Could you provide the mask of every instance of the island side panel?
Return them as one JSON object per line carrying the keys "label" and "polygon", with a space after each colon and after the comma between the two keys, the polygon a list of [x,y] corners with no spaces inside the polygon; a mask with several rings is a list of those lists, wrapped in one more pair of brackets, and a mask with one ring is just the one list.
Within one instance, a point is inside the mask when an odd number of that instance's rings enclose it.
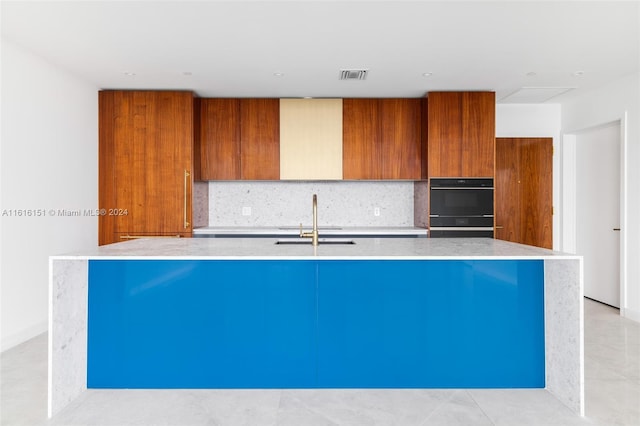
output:
{"label": "island side panel", "polygon": [[49,356],[48,377],[48,416],[52,417],[87,389],[87,305],[88,283],[88,261],[84,259],[60,259],[50,258],[49,300],[49,321],[48,352]]}
{"label": "island side panel", "polygon": [[584,416],[584,336],[583,283],[582,258],[578,259],[545,259],[545,339],[546,389],[567,406]]}

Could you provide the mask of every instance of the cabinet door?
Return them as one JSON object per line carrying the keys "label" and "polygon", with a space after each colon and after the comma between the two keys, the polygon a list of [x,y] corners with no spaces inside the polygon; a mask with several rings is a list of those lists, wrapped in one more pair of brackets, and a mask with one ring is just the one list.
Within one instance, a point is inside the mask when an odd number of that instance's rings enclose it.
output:
{"label": "cabinet door", "polygon": [[431,92],[428,96],[428,172],[430,177],[494,177],[495,140],[495,94],[491,92]]}
{"label": "cabinet door", "polygon": [[421,179],[421,99],[393,99],[344,99],[343,104],[343,174],[345,179]]}
{"label": "cabinet door", "polygon": [[378,148],[379,140],[379,115],[377,99],[343,99],[343,179],[382,179],[382,172],[380,168],[381,160]]}
{"label": "cabinet door", "polygon": [[496,228],[496,238],[509,241],[551,249],[553,244],[552,237],[552,161],[552,138],[496,138],[495,218]]}
{"label": "cabinet door", "polygon": [[[190,236],[192,211],[191,203],[193,156],[193,94],[188,92],[125,91],[104,91],[99,94],[99,206],[108,212],[99,218],[99,244],[114,243],[114,235],[173,235]],[[127,213],[120,215],[109,215],[115,210]]]}
{"label": "cabinet door", "polygon": [[494,184],[495,188],[495,238],[502,240],[514,242],[520,242],[521,235],[520,228],[520,189],[519,166],[520,162],[519,147],[514,139],[500,138],[496,138],[496,172]]}
{"label": "cabinet door", "polygon": [[279,159],[279,99],[240,99],[241,172],[241,179],[248,180],[278,180],[280,168]]}
{"label": "cabinet door", "polygon": [[463,92],[462,97],[462,124],[461,177],[494,177],[495,142],[495,92]]}
{"label": "cabinet door", "polygon": [[552,190],[552,179],[553,147],[551,138],[528,138],[520,141],[520,168],[521,192],[520,196],[521,224],[521,243],[551,249],[553,245],[552,236],[553,209]]}
{"label": "cabinet door", "polygon": [[428,96],[428,172],[430,177],[460,177],[462,173],[462,129],[461,125],[462,115],[462,92],[431,92]]}
{"label": "cabinet door", "polygon": [[380,151],[381,165],[381,179],[421,179],[421,99],[380,99],[378,103],[380,122],[380,134],[378,147]]}
{"label": "cabinet door", "polygon": [[342,179],[342,99],[280,99],[280,179],[299,179],[331,180]]}
{"label": "cabinet door", "polygon": [[199,100],[200,106],[200,127],[199,131],[200,141],[200,180],[235,180],[240,178],[240,100],[229,98],[207,98]]}
{"label": "cabinet door", "polygon": [[191,235],[191,199],[193,163],[193,94],[189,92],[160,92],[148,93],[148,128],[144,153],[145,164],[134,164],[135,181],[144,181],[144,202],[138,202],[143,208],[145,224],[143,230],[153,233],[178,233],[182,235]]}

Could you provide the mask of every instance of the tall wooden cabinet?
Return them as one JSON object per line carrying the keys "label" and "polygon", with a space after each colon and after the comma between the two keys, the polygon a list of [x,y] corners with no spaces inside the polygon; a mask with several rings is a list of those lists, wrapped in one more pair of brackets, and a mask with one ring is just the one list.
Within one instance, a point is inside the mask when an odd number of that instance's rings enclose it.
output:
{"label": "tall wooden cabinet", "polygon": [[196,131],[196,148],[200,157],[200,169],[198,175],[199,180],[278,180],[280,171],[279,158],[279,99],[263,98],[203,98],[196,101],[199,106],[199,125]]}
{"label": "tall wooden cabinet", "polygon": [[552,204],[552,159],[553,153],[552,138],[496,138],[495,214],[495,237],[498,239],[552,249],[552,234],[553,209]]}
{"label": "tall wooden cabinet", "polygon": [[421,100],[408,98],[398,99],[387,98],[383,99],[360,98],[356,99],[343,99],[343,179],[421,179]]}
{"label": "tall wooden cabinet", "polygon": [[495,92],[429,92],[427,100],[428,110],[427,115],[428,127],[428,177],[494,177],[495,141]]}
{"label": "tall wooden cabinet", "polygon": [[193,92],[169,91],[100,91],[99,96],[99,206],[103,213],[99,217],[99,244],[103,245],[143,236],[191,236],[192,228],[193,137]]}

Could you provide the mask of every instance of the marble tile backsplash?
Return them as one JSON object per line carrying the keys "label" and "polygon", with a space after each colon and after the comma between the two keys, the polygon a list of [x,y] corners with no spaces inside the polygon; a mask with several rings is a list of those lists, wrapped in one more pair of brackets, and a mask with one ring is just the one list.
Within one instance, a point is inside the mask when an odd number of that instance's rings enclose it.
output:
{"label": "marble tile backsplash", "polygon": [[[236,181],[230,182],[210,181],[209,186],[209,226],[238,226],[242,227],[281,226],[297,226],[301,223],[306,227],[310,227],[312,222],[312,194],[318,194],[318,226],[380,226],[384,227],[405,226],[414,226],[414,182],[333,182],[329,181],[245,182]],[[375,208],[379,209],[379,216],[375,215]]]}

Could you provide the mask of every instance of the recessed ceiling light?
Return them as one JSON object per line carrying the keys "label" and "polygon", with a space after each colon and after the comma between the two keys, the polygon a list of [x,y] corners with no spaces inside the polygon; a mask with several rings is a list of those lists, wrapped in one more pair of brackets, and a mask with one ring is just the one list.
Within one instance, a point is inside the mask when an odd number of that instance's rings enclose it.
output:
{"label": "recessed ceiling light", "polygon": [[280,72],[275,72],[272,74],[276,77],[283,77],[284,75],[284,73]]}
{"label": "recessed ceiling light", "polygon": [[422,76],[425,77],[429,77],[433,75],[434,74],[430,72],[429,72],[422,73]]}

